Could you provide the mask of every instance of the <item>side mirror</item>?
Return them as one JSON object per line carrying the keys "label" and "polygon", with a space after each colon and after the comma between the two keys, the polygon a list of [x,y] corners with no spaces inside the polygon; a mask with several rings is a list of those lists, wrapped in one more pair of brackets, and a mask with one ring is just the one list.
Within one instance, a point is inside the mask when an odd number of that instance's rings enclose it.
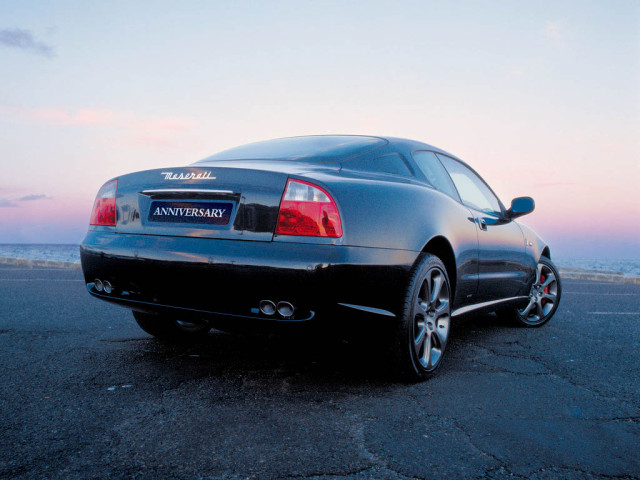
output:
{"label": "side mirror", "polygon": [[534,211],[535,207],[535,203],[532,197],[519,197],[512,200],[511,207],[507,210],[506,214],[508,218],[513,219],[530,213]]}

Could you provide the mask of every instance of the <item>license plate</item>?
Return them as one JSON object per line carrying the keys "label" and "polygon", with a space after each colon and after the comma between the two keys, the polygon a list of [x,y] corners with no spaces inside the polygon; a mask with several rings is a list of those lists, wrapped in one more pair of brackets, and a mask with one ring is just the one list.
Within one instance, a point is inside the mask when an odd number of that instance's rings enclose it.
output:
{"label": "license plate", "polygon": [[149,213],[148,220],[152,222],[159,222],[201,224],[226,225],[229,223],[233,207],[233,203],[225,202],[204,202],[182,201],[153,201]]}

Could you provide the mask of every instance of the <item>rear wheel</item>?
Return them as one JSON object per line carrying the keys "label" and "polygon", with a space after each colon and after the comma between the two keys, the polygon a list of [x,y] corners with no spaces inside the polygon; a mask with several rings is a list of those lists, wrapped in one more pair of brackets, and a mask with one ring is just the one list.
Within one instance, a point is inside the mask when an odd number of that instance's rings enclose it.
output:
{"label": "rear wheel", "polygon": [[146,332],[161,340],[168,342],[175,342],[196,341],[204,338],[208,333],[211,327],[208,323],[193,323],[179,320],[172,317],[158,314],[152,314],[133,311],[133,314],[139,326]]}
{"label": "rear wheel", "polygon": [[547,257],[541,257],[537,265],[536,278],[534,283],[531,288],[527,305],[521,308],[515,308],[510,312],[511,316],[517,324],[527,327],[538,327],[543,325],[548,322],[557,310],[561,296],[561,283],[559,274],[554,264]]}
{"label": "rear wheel", "polygon": [[395,326],[394,352],[397,364],[404,377],[413,380],[423,380],[435,372],[442,362],[449,338],[451,326],[451,289],[449,279],[443,262],[436,256],[425,253],[413,272],[405,293],[402,316]]}

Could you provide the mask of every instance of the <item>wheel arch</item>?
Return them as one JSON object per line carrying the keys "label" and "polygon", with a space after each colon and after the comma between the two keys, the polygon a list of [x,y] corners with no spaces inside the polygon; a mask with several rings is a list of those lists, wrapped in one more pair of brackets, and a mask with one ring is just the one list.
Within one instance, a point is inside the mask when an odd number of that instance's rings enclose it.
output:
{"label": "wheel arch", "polygon": [[457,270],[454,252],[450,242],[444,236],[435,236],[428,241],[427,243],[422,249],[421,253],[429,253],[434,255],[441,259],[445,266],[451,285],[452,296],[455,296],[457,279]]}
{"label": "wheel arch", "polygon": [[549,259],[551,259],[551,255],[550,250],[548,246],[545,246],[542,251],[541,254],[541,256],[543,256]]}

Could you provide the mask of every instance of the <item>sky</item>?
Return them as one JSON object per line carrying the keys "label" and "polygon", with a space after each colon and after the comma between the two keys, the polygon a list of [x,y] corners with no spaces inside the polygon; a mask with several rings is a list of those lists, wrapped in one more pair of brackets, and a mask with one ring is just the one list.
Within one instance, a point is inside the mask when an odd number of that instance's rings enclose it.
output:
{"label": "sky", "polygon": [[199,1],[23,2],[0,0],[0,243],[79,243],[85,234],[95,194],[107,179],[137,170],[189,164],[223,149],[257,140],[297,135],[334,133],[388,135],[424,141],[461,157],[479,172],[507,205],[516,196],[530,195],[536,199],[536,211],[522,220],[546,240],[555,256],[574,257],[640,258],[640,2],[636,1],[332,1]]}

